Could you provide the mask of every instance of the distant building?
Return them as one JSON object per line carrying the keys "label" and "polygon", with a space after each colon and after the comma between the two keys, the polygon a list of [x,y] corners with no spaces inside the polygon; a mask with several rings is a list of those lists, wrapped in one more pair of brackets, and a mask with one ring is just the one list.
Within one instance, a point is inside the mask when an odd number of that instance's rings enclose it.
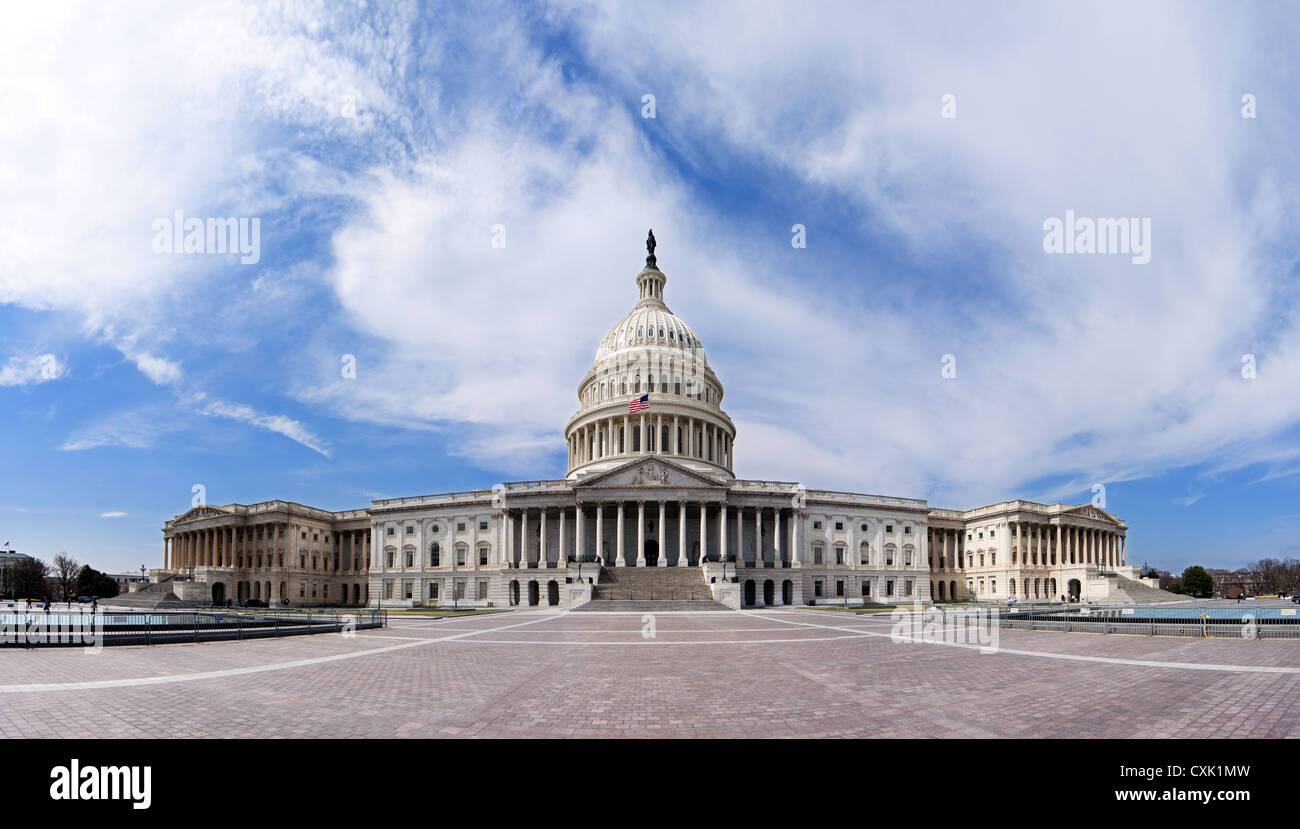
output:
{"label": "distant building", "polygon": [[1223,569],[1208,569],[1207,571],[1214,581],[1214,593],[1215,597],[1230,599],[1250,597],[1259,595],[1263,586],[1263,578],[1261,572],[1244,570],[1230,571]]}
{"label": "distant building", "polygon": [[13,575],[14,569],[21,561],[31,560],[32,556],[15,551],[5,550],[0,550],[0,596],[7,595],[13,591]]}

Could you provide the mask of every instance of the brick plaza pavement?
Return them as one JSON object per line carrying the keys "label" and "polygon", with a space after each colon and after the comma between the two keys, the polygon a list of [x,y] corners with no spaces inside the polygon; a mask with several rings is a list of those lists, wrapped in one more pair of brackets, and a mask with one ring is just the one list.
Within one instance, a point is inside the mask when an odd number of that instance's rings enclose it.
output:
{"label": "brick plaza pavement", "polygon": [[641,615],[521,611],[447,620],[395,618],[385,630],[249,641],[106,648],[97,656],[74,649],[0,649],[0,737],[556,737],[1300,737],[1300,640],[1201,639],[1001,630],[1000,652],[986,655],[971,647],[891,641],[889,618],[794,609],[733,613],[656,614],[654,639],[643,638]]}

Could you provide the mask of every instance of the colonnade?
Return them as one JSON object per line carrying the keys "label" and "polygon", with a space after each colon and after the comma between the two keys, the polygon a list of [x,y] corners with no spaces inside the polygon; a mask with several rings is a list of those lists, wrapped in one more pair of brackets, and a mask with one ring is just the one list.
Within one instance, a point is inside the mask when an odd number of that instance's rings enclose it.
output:
{"label": "colonnade", "polygon": [[[285,568],[284,556],[291,548],[288,522],[263,522],[249,525],[221,525],[177,532],[164,537],[163,569],[183,570],[195,567],[219,567],[257,569]],[[339,530],[332,533],[338,540],[337,553],[332,541],[328,552],[332,562],[327,571],[364,574],[369,568],[371,551],[371,533],[369,527],[350,530]],[[290,560],[289,569],[300,569]]]}
{"label": "colonnade", "polygon": [[705,418],[642,412],[637,414],[610,415],[576,428],[569,436],[569,469],[589,462],[610,458],[657,454],[672,457],[691,457],[707,461],[732,471],[732,435],[723,427]]}
{"label": "colonnade", "polygon": [[[571,561],[596,561],[615,566],[699,566],[705,561],[731,561],[738,567],[788,567],[800,564],[798,522],[791,517],[798,512],[790,508],[723,504],[718,501],[671,499],[641,499],[633,501],[611,501],[569,506],[557,505],[507,509],[503,564],[513,567],[559,568]],[[550,526],[559,527],[554,537],[549,531]],[[628,532],[630,522],[635,522],[634,531]],[[612,537],[605,524],[612,524]]]}

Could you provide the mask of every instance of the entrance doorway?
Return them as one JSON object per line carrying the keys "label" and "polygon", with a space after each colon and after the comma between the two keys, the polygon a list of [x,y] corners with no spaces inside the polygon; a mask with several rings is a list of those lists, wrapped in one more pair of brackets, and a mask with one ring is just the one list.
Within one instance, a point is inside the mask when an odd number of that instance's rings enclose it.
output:
{"label": "entrance doorway", "polygon": [[774,584],[772,580],[765,580],[763,587],[764,604],[767,606],[771,606],[775,604],[774,588]]}
{"label": "entrance doorway", "polygon": [[657,566],[659,558],[659,549],[657,540],[650,539],[645,542],[645,559],[648,566]]}
{"label": "entrance doorway", "polygon": [[560,593],[558,583],[554,580],[549,580],[547,587],[548,606],[557,606],[560,602]]}
{"label": "entrance doorway", "polygon": [[219,606],[224,604],[226,600],[226,589],[224,583],[218,582],[212,586],[212,604]]}
{"label": "entrance doorway", "polygon": [[746,580],[744,587],[744,605],[753,607],[756,603],[756,593],[755,582],[752,580]]}
{"label": "entrance doorway", "polygon": [[539,603],[539,589],[537,581],[530,581],[528,585],[528,606],[537,606]]}
{"label": "entrance doorway", "polygon": [[1081,582],[1077,579],[1070,579],[1068,582],[1069,599],[1077,601],[1081,593]]}

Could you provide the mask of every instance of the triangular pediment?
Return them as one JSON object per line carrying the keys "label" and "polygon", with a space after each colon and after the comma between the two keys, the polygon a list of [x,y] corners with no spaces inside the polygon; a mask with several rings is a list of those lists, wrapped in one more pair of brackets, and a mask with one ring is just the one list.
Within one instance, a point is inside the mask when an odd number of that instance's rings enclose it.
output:
{"label": "triangular pediment", "polygon": [[724,484],[712,477],[695,471],[681,464],[659,457],[648,457],[630,461],[622,465],[586,478],[575,483],[575,489],[585,490],[645,488],[650,489],[677,488],[698,488],[725,489]]}
{"label": "triangular pediment", "polygon": [[195,507],[178,517],[174,523],[178,523],[216,517],[224,517],[229,515],[230,513],[224,510],[204,504]]}
{"label": "triangular pediment", "polygon": [[1118,520],[1112,515],[1092,505],[1084,505],[1066,511],[1064,514],[1070,516],[1108,522],[1118,524]]}

